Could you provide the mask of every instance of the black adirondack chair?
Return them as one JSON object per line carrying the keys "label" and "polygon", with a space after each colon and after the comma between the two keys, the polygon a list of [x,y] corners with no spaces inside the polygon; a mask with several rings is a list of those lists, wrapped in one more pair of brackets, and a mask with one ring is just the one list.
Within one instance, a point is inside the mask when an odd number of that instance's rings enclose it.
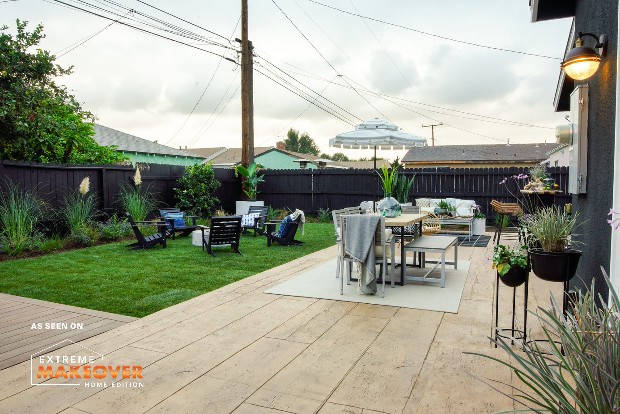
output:
{"label": "black adirondack chair", "polygon": [[267,245],[271,246],[272,242],[275,242],[281,245],[286,246],[298,246],[304,243],[303,242],[295,239],[296,234],[301,218],[300,216],[296,220],[291,222],[285,234],[279,237],[275,229],[276,223],[268,223],[267,238]]}
{"label": "black adirondack chair", "polygon": [[[147,249],[157,245],[157,244],[161,244],[162,248],[166,248],[166,222],[150,222],[134,221],[130,214],[126,213],[127,218],[137,239],[137,242],[128,245],[132,250],[141,249]],[[159,232],[149,236],[144,236],[137,224],[157,225]]]}
{"label": "black adirondack chair", "polygon": [[253,225],[242,225],[242,230],[245,232],[250,230],[254,231],[255,238],[257,234],[264,235],[265,233],[265,228],[268,211],[269,206],[249,206],[248,214],[257,213],[260,215],[255,218]]}
{"label": "black adirondack chair", "polygon": [[207,250],[208,253],[215,257],[212,247],[229,245],[235,253],[242,254],[239,250],[239,245],[241,230],[241,216],[225,216],[223,217],[211,217],[211,227],[199,226],[198,227],[202,232],[202,244],[203,250]]}
{"label": "black adirondack chair", "polygon": [[[196,222],[196,216],[187,215],[177,208],[166,208],[159,210],[161,220],[166,221],[168,234],[175,240],[175,234],[179,232],[181,236],[187,236],[195,230],[197,229]],[[167,214],[179,215],[183,215],[183,217],[168,217]],[[187,223],[191,219],[191,225]]]}

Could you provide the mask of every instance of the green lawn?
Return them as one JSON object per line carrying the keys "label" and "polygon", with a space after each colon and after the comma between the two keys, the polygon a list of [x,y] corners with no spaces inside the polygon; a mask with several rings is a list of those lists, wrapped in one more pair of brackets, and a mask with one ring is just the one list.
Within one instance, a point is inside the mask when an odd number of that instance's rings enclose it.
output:
{"label": "green lawn", "polygon": [[130,251],[124,246],[128,243],[115,243],[27,259],[0,262],[0,292],[131,316],[141,317],[255,274],[335,244],[333,224],[306,223],[304,237],[298,232],[297,239],[306,242],[300,247],[267,246],[265,237],[242,236],[240,247],[242,255],[234,254],[230,248],[219,248],[215,250],[216,258],[191,245],[190,237],[170,240],[165,250],[159,246],[148,250]]}

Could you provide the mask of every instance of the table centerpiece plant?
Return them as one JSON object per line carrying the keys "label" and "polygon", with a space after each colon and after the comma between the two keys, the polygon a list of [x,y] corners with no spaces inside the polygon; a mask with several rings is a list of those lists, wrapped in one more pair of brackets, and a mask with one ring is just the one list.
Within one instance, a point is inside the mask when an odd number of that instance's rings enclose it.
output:
{"label": "table centerpiece plant", "polygon": [[528,258],[528,253],[525,245],[520,245],[512,248],[508,246],[499,244],[494,247],[494,253],[492,257],[492,266],[497,272],[499,279],[506,285],[512,287],[517,287],[524,283],[528,277],[530,268]]}
{"label": "table centerpiece plant", "polygon": [[384,198],[378,202],[378,210],[384,217],[398,217],[402,212],[400,204],[392,195],[394,190],[395,180],[397,176],[398,167],[390,168],[384,164],[377,173],[381,180],[384,193]]}
{"label": "table centerpiece plant", "polygon": [[575,275],[578,262],[582,252],[571,247],[573,230],[578,226],[578,213],[568,214],[565,210],[554,206],[550,207],[544,207],[521,219],[522,226],[524,227],[526,240],[531,259],[533,272],[543,280],[554,281],[568,281]]}

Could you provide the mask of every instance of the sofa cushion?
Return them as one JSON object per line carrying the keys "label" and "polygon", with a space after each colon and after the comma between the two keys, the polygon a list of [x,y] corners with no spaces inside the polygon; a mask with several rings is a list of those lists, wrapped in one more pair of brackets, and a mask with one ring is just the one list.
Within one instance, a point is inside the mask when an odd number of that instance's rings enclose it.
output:
{"label": "sofa cushion", "polygon": [[174,212],[176,213],[169,213],[165,214],[164,218],[166,219],[168,229],[172,228],[170,221],[171,220],[173,220],[175,229],[185,227],[184,213],[178,213]]}
{"label": "sofa cushion", "polygon": [[458,216],[472,216],[473,214],[473,209],[476,204],[475,201],[471,200],[458,200],[459,202],[456,207],[456,211]]}

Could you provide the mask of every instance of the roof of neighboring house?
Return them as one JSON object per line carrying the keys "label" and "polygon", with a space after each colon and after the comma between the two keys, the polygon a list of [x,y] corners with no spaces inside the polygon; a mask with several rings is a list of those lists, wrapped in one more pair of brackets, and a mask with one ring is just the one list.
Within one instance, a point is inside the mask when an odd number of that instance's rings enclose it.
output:
{"label": "roof of neighboring house", "polygon": [[[211,162],[215,165],[235,165],[241,163],[242,153],[242,148],[232,148],[218,147],[216,148],[192,148],[187,150],[193,153],[204,155],[207,161]],[[254,157],[258,156],[274,148],[272,147],[254,147]]]}
{"label": "roof of neighboring house", "polygon": [[217,155],[222,152],[227,151],[227,147],[215,147],[213,148],[189,148],[187,151],[193,154],[209,159]]}
{"label": "roof of neighboring house", "polygon": [[97,124],[94,127],[95,132],[94,139],[99,145],[106,146],[116,146],[119,151],[164,155],[199,158],[204,158],[193,154],[167,146],[107,127]]}
{"label": "roof of neighboring house", "polygon": [[481,145],[460,145],[430,146],[412,149],[403,157],[402,162],[415,163],[472,163],[476,162],[495,163],[520,162],[541,162],[547,158],[547,153],[555,149],[562,144],[536,143],[530,144],[513,144],[509,145],[503,144]]}
{"label": "roof of neighboring house", "polygon": [[[345,167],[355,169],[373,169],[374,165],[373,160],[367,160],[363,161],[337,161],[333,164]],[[390,166],[389,160],[384,159],[380,159],[375,162],[378,169],[385,165]]]}
{"label": "roof of neighboring house", "polygon": [[554,153],[559,151],[570,145],[567,144],[559,144],[557,147],[550,150],[545,154],[547,157]]}

